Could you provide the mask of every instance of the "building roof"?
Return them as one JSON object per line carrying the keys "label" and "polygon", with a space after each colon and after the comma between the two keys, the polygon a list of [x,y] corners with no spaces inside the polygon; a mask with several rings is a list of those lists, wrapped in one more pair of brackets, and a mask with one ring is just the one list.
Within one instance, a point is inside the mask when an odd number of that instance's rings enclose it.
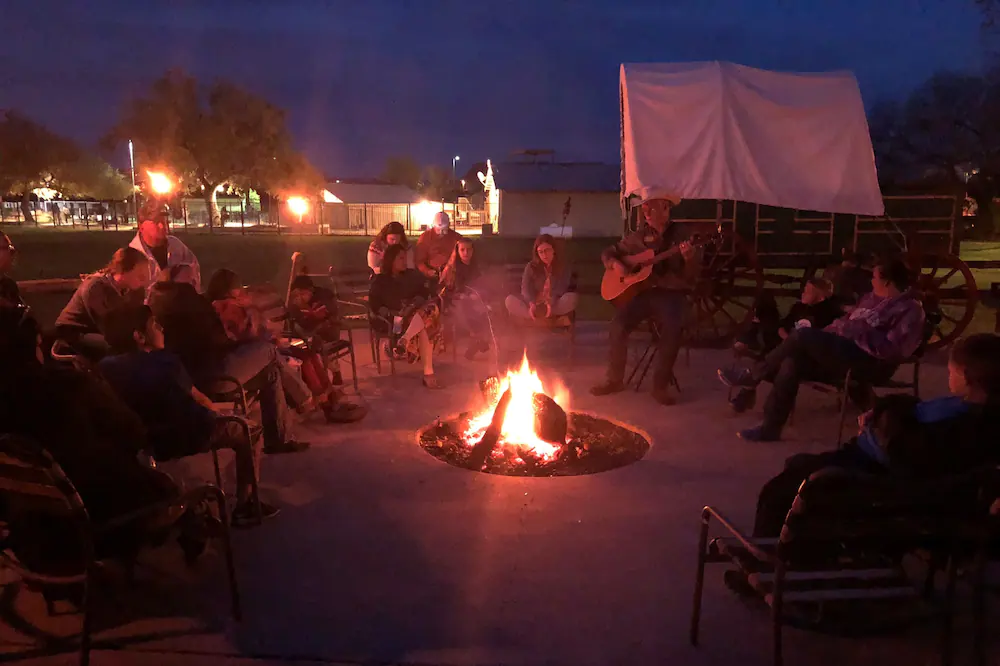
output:
{"label": "building roof", "polygon": [[577,162],[573,163],[543,162],[528,163],[512,162],[492,165],[494,180],[499,190],[509,192],[619,192],[621,173],[619,166],[600,163]]}
{"label": "building roof", "polygon": [[387,184],[328,182],[325,188],[343,203],[356,204],[409,204],[421,201],[421,196],[416,191],[404,186]]}

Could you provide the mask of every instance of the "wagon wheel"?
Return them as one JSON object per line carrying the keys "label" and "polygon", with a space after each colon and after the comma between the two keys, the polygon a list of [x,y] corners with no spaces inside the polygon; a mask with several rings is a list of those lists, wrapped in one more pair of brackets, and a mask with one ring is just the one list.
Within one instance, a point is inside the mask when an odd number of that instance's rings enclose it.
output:
{"label": "wagon wheel", "polygon": [[763,290],[763,274],[752,246],[731,231],[720,232],[720,240],[705,247],[701,274],[692,295],[692,322],[687,331],[687,341],[696,346],[722,346],[728,344],[738,331],[749,322],[753,314],[753,306]]}
{"label": "wagon wheel", "polygon": [[911,252],[906,259],[907,264],[917,275],[917,285],[925,304],[925,309],[940,316],[940,320],[935,326],[927,349],[936,349],[948,345],[959,337],[972,321],[980,297],[975,279],[969,267],[955,255],[949,253],[925,254]]}

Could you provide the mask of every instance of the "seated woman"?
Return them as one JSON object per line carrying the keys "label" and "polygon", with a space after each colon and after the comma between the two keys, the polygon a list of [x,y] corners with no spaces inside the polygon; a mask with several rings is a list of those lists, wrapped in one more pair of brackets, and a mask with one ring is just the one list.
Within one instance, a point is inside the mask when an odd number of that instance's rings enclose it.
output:
{"label": "seated woman", "polygon": [[55,321],[56,338],[75,352],[92,361],[99,361],[108,351],[108,346],[104,338],[104,321],[108,312],[125,304],[131,293],[144,289],[150,281],[148,260],[142,252],[131,247],[125,247],[116,251],[107,266],[96,273],[84,279]]}
{"label": "seated woman", "polygon": [[384,336],[391,332],[399,336],[396,348],[391,351],[401,356],[405,354],[411,363],[420,358],[423,363],[423,385],[430,389],[443,388],[434,375],[432,355],[434,348],[439,345],[441,337],[440,310],[437,304],[431,301],[426,279],[417,271],[406,268],[404,249],[396,244],[385,251],[384,264],[385,270],[373,280],[369,295],[369,308],[379,318],[372,321]]}
{"label": "seated woman", "polygon": [[[366,413],[358,406],[338,401],[337,391],[332,387],[322,359],[320,355],[306,348],[285,347],[277,357],[278,367],[281,374],[282,386],[289,403],[302,413],[315,405],[321,409],[329,422],[352,422],[362,419]],[[227,269],[219,269],[211,276],[206,295],[211,301],[230,339],[236,342],[263,341],[278,343],[264,324],[261,314],[251,301],[237,274]],[[290,364],[286,355],[301,360],[301,374]]]}
{"label": "seated woman", "polygon": [[414,249],[408,241],[403,225],[397,221],[392,221],[384,226],[370,244],[368,249],[367,260],[368,265],[374,275],[380,274],[382,270],[384,255],[387,248],[394,245],[399,245],[404,247],[406,266],[409,270],[415,268],[415,260]]}
{"label": "seated woman", "polygon": [[[49,452],[76,488],[92,521],[99,524],[155,503],[174,499],[180,493],[177,485],[166,475],[140,462],[137,455],[147,446],[146,432],[142,422],[118,397],[110,387],[95,375],[64,367],[43,365],[39,327],[23,308],[0,307],[0,424],[0,432],[29,437]],[[74,534],[72,525],[50,530],[51,524],[32,526],[29,515],[24,515],[31,537],[17,553],[29,567],[36,566],[45,571],[64,570],[64,566],[78,565],[74,546],[65,542]],[[119,531],[98,543],[99,555],[133,557],[148,532]],[[150,521],[146,526],[152,532],[176,516],[165,514]]]}
{"label": "seated woman", "polygon": [[863,297],[851,314],[840,318],[824,329],[804,328],[794,331],[777,347],[751,368],[723,368],[718,371],[719,379],[728,386],[753,389],[762,381],[771,381],[773,385],[764,407],[764,422],[759,426],[741,431],[738,436],[751,441],[777,441],[793,407],[800,382],[808,380],[832,382],[842,381],[849,369],[855,379],[867,381],[889,374],[903,361],[915,352],[923,339],[925,314],[922,305],[910,287],[912,278],[906,265],[900,259],[876,265],[872,280],[873,292]]}
{"label": "seated woman", "polygon": [[[755,307],[752,325],[737,339],[733,346],[735,353],[760,358],[774,349],[794,331],[804,328],[824,329],[843,315],[842,303],[833,294],[833,284],[824,278],[813,278],[806,283],[801,300],[792,305],[785,318],[780,318],[774,297],[763,295]],[[740,390],[730,402],[734,411],[739,414],[753,407],[756,400],[756,389],[746,388]]]}
{"label": "seated woman", "polygon": [[893,395],[881,398],[875,408],[859,417],[860,433],[842,448],[825,453],[795,455],[787,461],[783,472],[766,483],[758,497],[754,537],[777,537],[800,486],[811,474],[827,467],[837,467],[878,474],[897,474],[916,479],[930,479],[958,474],[1000,461],[1000,335],[981,334],[958,340],[952,348],[948,365],[950,396],[919,402],[910,395]]}
{"label": "seated woman", "polygon": [[150,448],[156,460],[171,460],[209,451],[213,448],[228,448],[234,451],[236,460],[237,504],[232,515],[233,527],[248,527],[255,523],[259,503],[262,518],[272,517],[278,513],[278,509],[259,500],[253,493],[254,479],[259,477],[259,444],[248,442],[237,424],[216,419],[219,409],[195,387],[179,358],[164,349],[163,330],[147,305],[136,306],[124,306],[108,314],[106,335],[113,354],[99,362],[100,371],[121,398],[142,420],[149,434]]}
{"label": "seated woman", "polygon": [[563,320],[575,311],[578,298],[573,287],[571,270],[561,254],[556,251],[555,239],[550,234],[542,234],[534,242],[532,258],[525,268],[522,278],[520,296],[512,295],[508,296],[505,302],[508,312],[514,317],[521,320],[544,321]]}
{"label": "seated woman", "polygon": [[487,352],[490,348],[489,339],[490,335],[487,305],[489,298],[484,278],[484,271],[471,239],[462,237],[456,244],[451,256],[442,271],[440,281],[442,298],[449,315],[454,317],[459,328],[469,332],[471,338],[465,356],[467,360],[473,360],[478,353]]}

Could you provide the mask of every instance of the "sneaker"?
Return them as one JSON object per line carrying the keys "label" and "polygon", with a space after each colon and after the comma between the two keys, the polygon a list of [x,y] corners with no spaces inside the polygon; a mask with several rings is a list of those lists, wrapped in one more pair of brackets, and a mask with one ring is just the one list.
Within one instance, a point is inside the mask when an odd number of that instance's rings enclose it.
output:
{"label": "sneaker", "polygon": [[309,442],[294,440],[288,440],[278,445],[266,446],[264,448],[264,452],[270,454],[296,453],[307,450],[311,445]]}
{"label": "sneaker", "polygon": [[[249,528],[257,525],[258,513],[257,508],[259,503],[254,500],[250,500],[236,506],[231,517],[231,524],[233,528]],[[259,502],[260,512],[260,519],[265,520],[273,517],[280,513],[279,508],[264,502]]]}
{"label": "sneaker", "polygon": [[738,436],[742,439],[749,441],[762,442],[771,442],[780,440],[780,434],[774,432],[762,425],[742,430],[738,432]]}
{"label": "sneaker", "polygon": [[434,374],[430,375],[424,375],[422,380],[424,387],[433,390],[438,390],[444,388],[441,382],[438,381]]}
{"label": "sneaker", "polygon": [[595,396],[604,396],[620,392],[625,389],[625,385],[621,382],[605,382],[605,383],[595,386],[590,389],[590,393]]}
{"label": "sneaker", "polygon": [[667,387],[668,388],[656,388],[651,393],[652,397],[660,404],[666,406],[671,406],[677,403],[677,397],[671,388]]}
{"label": "sneaker", "polygon": [[733,367],[721,368],[717,371],[718,376],[723,383],[730,387],[737,387],[754,388],[758,383],[753,377],[750,369],[745,367]]}
{"label": "sneaker", "polygon": [[741,388],[729,402],[734,413],[739,414],[754,408],[756,401],[756,390],[749,388]]}
{"label": "sneaker", "polygon": [[348,402],[339,402],[324,409],[324,414],[328,423],[352,423],[362,420],[367,414],[369,410],[367,406]]}

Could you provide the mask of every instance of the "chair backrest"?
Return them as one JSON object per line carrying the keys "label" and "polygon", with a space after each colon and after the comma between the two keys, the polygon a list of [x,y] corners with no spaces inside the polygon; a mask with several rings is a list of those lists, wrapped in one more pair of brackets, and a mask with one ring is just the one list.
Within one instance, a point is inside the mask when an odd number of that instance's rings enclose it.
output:
{"label": "chair backrest", "polygon": [[987,518],[989,506],[1000,484],[1000,467],[988,466],[965,473],[934,480],[901,479],[838,468],[827,468],[813,474],[801,485],[783,526],[779,541],[779,552],[786,558],[793,558],[812,544],[835,544],[850,551],[852,544],[906,544],[921,536],[943,536],[962,533],[964,527]]}
{"label": "chair backrest", "polygon": [[46,450],[28,438],[12,434],[0,434],[0,496],[8,510],[16,509],[39,515],[68,517],[83,522],[88,520],[87,512],[77,491],[60,467]]}

